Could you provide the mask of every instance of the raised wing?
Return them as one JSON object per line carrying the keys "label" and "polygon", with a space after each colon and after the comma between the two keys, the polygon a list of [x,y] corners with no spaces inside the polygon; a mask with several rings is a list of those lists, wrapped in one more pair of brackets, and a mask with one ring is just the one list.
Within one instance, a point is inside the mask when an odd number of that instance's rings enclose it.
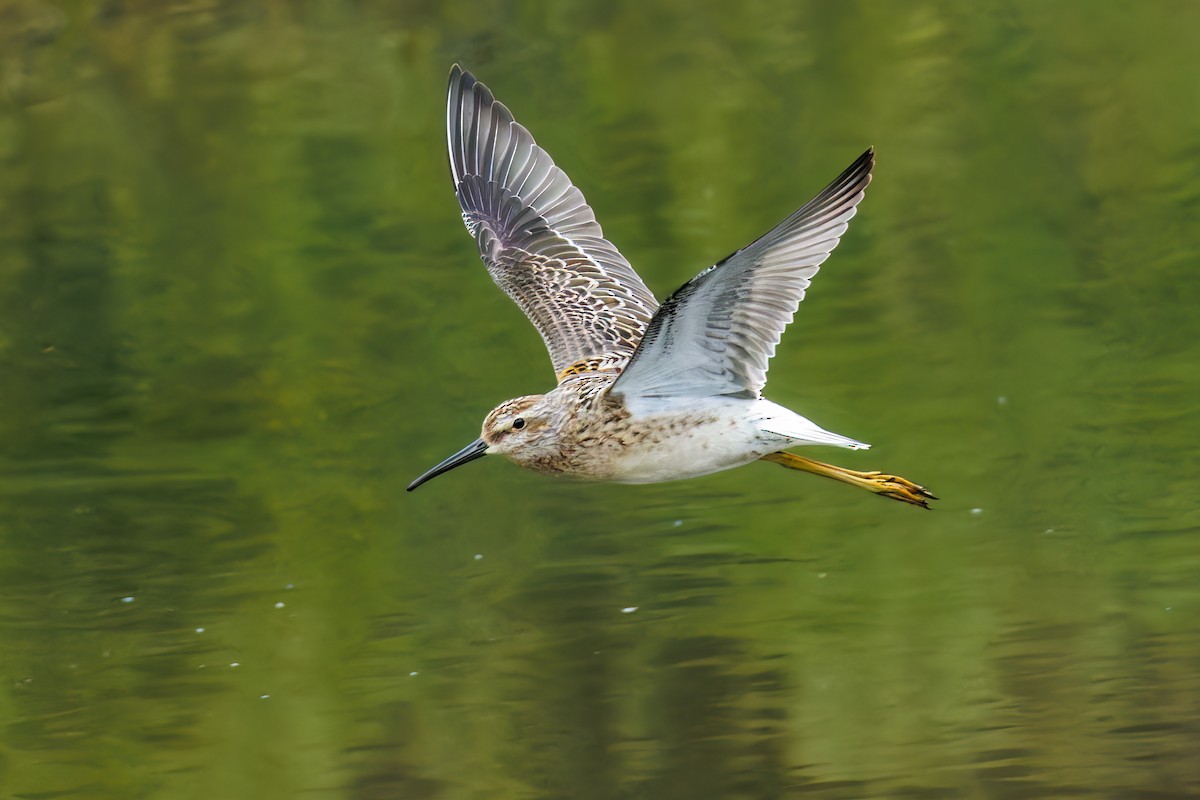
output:
{"label": "raised wing", "polygon": [[818,195],[762,237],[696,276],[665,301],[653,318],[633,358],[613,386],[612,393],[638,397],[664,397],[738,395],[760,397],[769,363],[785,327],[790,323],[815,273],[839,242],[870,181],[874,160],[874,149],[869,149]]}
{"label": "raised wing", "polygon": [[476,239],[482,259],[495,282],[519,305],[542,336],[559,379],[588,369],[586,362],[620,365],[632,355],[658,305],[656,299],[618,250],[607,240],[583,196],[564,173],[484,85],[455,64],[450,73],[447,110],[447,127],[450,167],[466,228]]}

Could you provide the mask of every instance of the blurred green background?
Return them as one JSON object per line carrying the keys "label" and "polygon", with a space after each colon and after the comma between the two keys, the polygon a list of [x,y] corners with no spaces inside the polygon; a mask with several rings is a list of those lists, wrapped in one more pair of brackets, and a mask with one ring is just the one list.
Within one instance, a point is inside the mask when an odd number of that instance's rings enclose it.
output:
{"label": "blurred green background", "polygon": [[[18,798],[927,798],[1200,797],[1200,225],[1200,5],[1190,2],[507,2],[0,1],[0,796]],[[769,395],[831,429],[875,444],[871,452],[807,451],[853,468],[884,468],[926,484],[944,499],[929,513],[765,463],[684,483],[636,487],[555,482],[487,458],[406,495],[406,482],[474,437],[485,412],[504,398],[548,390],[554,378],[537,334],[489,280],[462,228],[444,160],[444,80],[457,60],[487,83],[581,187],[611,237],[660,297],[798,207],[870,144],[879,150],[875,180],[843,245],[822,270],[773,363]]]}

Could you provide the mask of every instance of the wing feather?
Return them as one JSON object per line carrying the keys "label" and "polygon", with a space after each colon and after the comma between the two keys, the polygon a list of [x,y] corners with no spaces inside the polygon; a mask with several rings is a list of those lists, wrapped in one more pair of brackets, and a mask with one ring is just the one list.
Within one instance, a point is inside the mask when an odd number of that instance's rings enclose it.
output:
{"label": "wing feather", "polygon": [[476,239],[480,254],[495,282],[517,303],[542,335],[557,375],[580,362],[623,364],[634,352],[659,304],[621,253],[605,237],[582,193],[485,86],[455,64],[450,75],[447,106],[447,130],[450,167],[465,226]]}
{"label": "wing feather", "polygon": [[869,149],[818,195],[762,237],[696,276],[663,302],[650,323],[638,349],[614,385],[612,393],[638,397],[664,397],[738,395],[760,398],[770,360],[786,326],[790,323],[814,275],[839,242],[865,193],[874,163],[873,149]]}

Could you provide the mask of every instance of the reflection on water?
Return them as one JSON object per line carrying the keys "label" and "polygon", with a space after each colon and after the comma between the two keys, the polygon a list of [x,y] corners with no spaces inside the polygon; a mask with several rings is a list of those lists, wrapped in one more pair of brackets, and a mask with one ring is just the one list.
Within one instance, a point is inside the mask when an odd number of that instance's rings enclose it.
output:
{"label": "reflection on water", "polygon": [[[0,795],[19,797],[377,798],[1180,797],[1199,794],[1200,660],[1200,512],[1193,483],[1199,282],[1196,278],[1197,116],[1188,57],[1196,12],[1150,4],[1111,20],[1073,8],[1021,3],[987,15],[941,2],[881,11],[807,2],[771,9],[557,5],[553,13],[499,17],[454,4],[94,5],[0,2],[0,477]],[[606,228],[660,296],[773,224],[869,144],[879,148],[879,174],[845,243],[819,277],[772,367],[771,396],[876,449],[841,456],[846,466],[893,469],[933,487],[945,501],[929,514],[765,464],[679,484],[625,488],[550,481],[487,458],[407,496],[406,482],[472,435],[495,401],[547,388],[550,374],[536,334],[488,280],[460,226],[445,172],[440,117],[445,73],[459,59],[487,80],[587,193]]]}

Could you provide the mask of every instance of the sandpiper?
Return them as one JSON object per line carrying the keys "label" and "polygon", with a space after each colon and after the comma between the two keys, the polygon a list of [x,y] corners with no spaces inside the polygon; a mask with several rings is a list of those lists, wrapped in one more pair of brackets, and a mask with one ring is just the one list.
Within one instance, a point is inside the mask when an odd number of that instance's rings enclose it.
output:
{"label": "sandpiper", "polygon": [[608,242],[581,192],[485,86],[455,64],[449,76],[447,127],[450,169],[465,223],[492,278],[521,308],[543,337],[558,379],[550,392],[507,400],[485,416],[481,437],[414,480],[408,490],[469,461],[497,452],[536,472],[605,481],[643,483],[685,479],[764,460],[831,478],[924,508],[934,496],[922,486],[895,475],[848,470],[783,451],[803,444],[865,449],[867,444],[823,429],[803,416],[762,397],[769,360],[818,269],[839,242],[871,178],[875,155],[870,148],[818,195],[757,240],[700,273],[660,304],[624,257]]}

